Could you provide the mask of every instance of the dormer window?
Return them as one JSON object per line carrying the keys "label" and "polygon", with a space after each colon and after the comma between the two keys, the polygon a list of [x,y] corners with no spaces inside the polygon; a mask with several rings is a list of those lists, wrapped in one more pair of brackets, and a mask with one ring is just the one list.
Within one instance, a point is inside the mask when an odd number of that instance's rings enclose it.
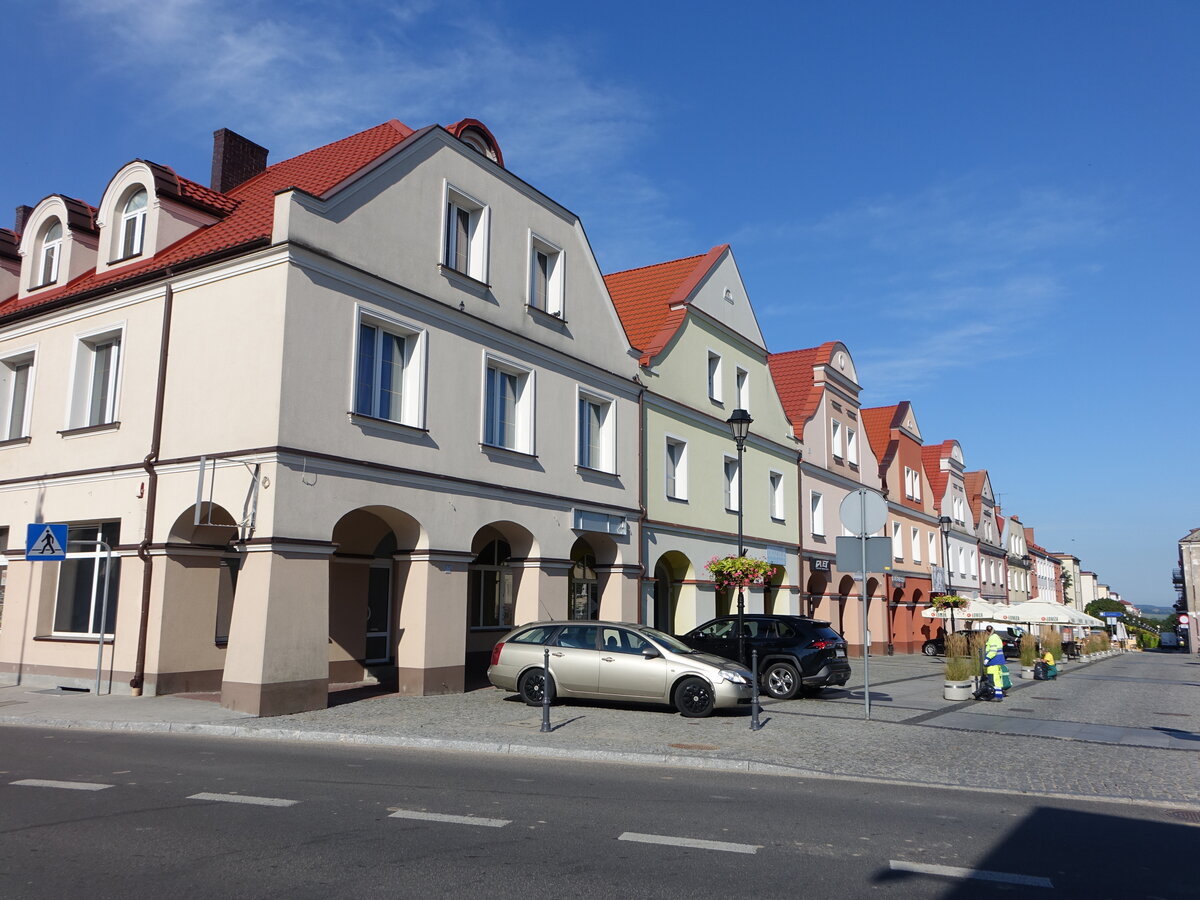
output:
{"label": "dormer window", "polygon": [[63,229],[60,221],[54,219],[47,227],[40,242],[38,261],[40,277],[37,287],[49,285],[55,283],[58,278],[59,266],[63,235]]}
{"label": "dormer window", "polygon": [[124,205],[121,217],[121,259],[140,255],[143,251],[147,210],[147,192],[143,189],[137,189],[128,199]]}

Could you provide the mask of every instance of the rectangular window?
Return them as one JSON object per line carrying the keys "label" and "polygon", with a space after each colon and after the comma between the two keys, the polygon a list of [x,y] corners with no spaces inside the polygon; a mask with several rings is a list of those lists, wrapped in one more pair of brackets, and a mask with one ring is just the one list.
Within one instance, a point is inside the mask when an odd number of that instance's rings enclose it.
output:
{"label": "rectangular window", "polygon": [[958,549],[958,569],[960,576],[965,577],[967,573],[966,566],[966,560],[964,548],[960,547]]}
{"label": "rectangular window", "polygon": [[847,427],[846,432],[846,457],[848,462],[852,464],[858,464],[858,458],[857,435],[855,431]]}
{"label": "rectangular window", "polygon": [[721,388],[722,374],[721,357],[717,354],[709,352],[707,365],[708,381],[707,385],[708,389],[708,395],[711,400],[718,402],[722,402],[722,393]]}
{"label": "rectangular window", "polygon": [[78,342],[76,357],[70,427],[77,428],[109,424],[116,421],[120,355],[122,337],[121,330],[82,338]]}
{"label": "rectangular window", "polygon": [[910,537],[912,549],[913,562],[918,564],[922,562],[922,550],[920,544],[920,530],[914,526],[911,530]]}
{"label": "rectangular window", "polygon": [[749,382],[749,373],[744,369],[738,367],[735,371],[736,401],[737,408],[743,409],[749,411],[750,407]]}
{"label": "rectangular window", "polygon": [[561,249],[536,236],[531,234],[530,243],[530,268],[528,292],[528,305],[532,307],[556,316],[563,315],[563,274],[564,262]]}
{"label": "rectangular window", "polygon": [[418,413],[419,375],[413,363],[419,335],[386,330],[382,325],[360,321],[358,339],[354,409],[357,414],[414,425],[421,424]]}
{"label": "rectangular window", "polygon": [[904,558],[903,547],[903,541],[901,529],[901,524],[898,522],[892,522],[892,549],[894,559],[901,560]]}
{"label": "rectangular window", "polygon": [[0,360],[0,440],[13,440],[29,435],[30,397],[32,388],[34,356],[32,352]]}
{"label": "rectangular window", "polygon": [[735,457],[724,457],[724,497],[726,511],[738,511],[740,480],[739,464]]}
{"label": "rectangular window", "polygon": [[489,360],[486,367],[483,444],[532,454],[532,395],[531,373]]}
{"label": "rectangular window", "polygon": [[826,534],[825,527],[823,497],[819,492],[813,491],[810,494],[811,522],[811,532],[813,536],[818,536],[822,537]]}
{"label": "rectangular window", "polygon": [[840,460],[844,458],[844,453],[842,445],[841,422],[835,419],[831,421],[831,452],[834,459]]}
{"label": "rectangular window", "polygon": [[666,496],[673,499],[687,500],[687,475],[686,442],[668,438],[666,442],[666,471],[665,488]]}
{"label": "rectangular window", "polygon": [[769,475],[769,507],[771,517],[778,521],[784,521],[783,473],[772,471]]}
{"label": "rectangular window", "polygon": [[487,249],[488,209],[482,203],[447,185],[446,218],[443,265],[480,282],[487,282]]}
{"label": "rectangular window", "polygon": [[928,532],[928,556],[931,564],[937,564],[938,555],[937,538],[937,532]]}
{"label": "rectangular window", "polygon": [[615,471],[615,447],[612,408],[612,401],[603,398],[581,394],[578,401],[578,466],[609,472]]}
{"label": "rectangular window", "polygon": [[[101,539],[113,548],[119,543],[119,520],[68,527],[67,559],[58,564],[59,568],[53,629],[56,634],[98,635],[102,629],[100,619],[103,605],[107,558],[102,549],[97,557],[97,548],[91,543]],[[112,634],[116,616],[120,562],[114,552],[112,559],[112,569],[108,579],[107,610],[103,627],[103,634]]]}

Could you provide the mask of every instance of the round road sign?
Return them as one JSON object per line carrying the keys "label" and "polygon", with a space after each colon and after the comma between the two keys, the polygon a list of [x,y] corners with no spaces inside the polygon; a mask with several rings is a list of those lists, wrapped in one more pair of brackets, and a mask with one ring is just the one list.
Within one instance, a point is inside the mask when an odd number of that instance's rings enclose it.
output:
{"label": "round road sign", "polygon": [[879,493],[865,488],[861,488],[848,494],[840,504],[840,514],[841,522],[852,535],[859,536],[871,535],[883,527],[887,518],[887,503]]}

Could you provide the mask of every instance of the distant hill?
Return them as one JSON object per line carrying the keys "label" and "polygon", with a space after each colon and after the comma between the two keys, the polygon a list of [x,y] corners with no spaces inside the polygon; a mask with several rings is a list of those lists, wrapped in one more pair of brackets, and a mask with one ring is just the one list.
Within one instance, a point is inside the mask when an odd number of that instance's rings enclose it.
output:
{"label": "distant hill", "polygon": [[1139,606],[1143,617],[1156,618],[1161,618],[1166,617],[1175,612],[1173,606]]}

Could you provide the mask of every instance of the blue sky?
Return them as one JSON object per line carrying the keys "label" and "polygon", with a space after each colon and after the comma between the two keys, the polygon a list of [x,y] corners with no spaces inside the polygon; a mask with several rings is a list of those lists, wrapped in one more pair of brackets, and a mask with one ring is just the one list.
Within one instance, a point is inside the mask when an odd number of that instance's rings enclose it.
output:
{"label": "blue sky", "polygon": [[130,158],[149,158],[207,184],[213,129],[228,126],[270,148],[273,162],[393,117],[417,127],[477,116],[495,132],[509,168],[580,215],[605,273],[693,254],[730,242],[773,352],[844,340],[858,364],[865,406],[912,400],[927,443],[958,438],[970,469],[987,468],[1005,509],[1035,526],[1039,544],[1081,556],[1084,566],[1137,604],[1170,605],[1177,539],[1199,524],[1195,395],[1187,388],[1196,341],[1200,226],[1200,4],[1190,2],[627,3],[528,3],[212,0],[10,0],[0,45],[10,73],[0,165],[0,205],[30,204],[56,191],[97,203],[110,176]]}

